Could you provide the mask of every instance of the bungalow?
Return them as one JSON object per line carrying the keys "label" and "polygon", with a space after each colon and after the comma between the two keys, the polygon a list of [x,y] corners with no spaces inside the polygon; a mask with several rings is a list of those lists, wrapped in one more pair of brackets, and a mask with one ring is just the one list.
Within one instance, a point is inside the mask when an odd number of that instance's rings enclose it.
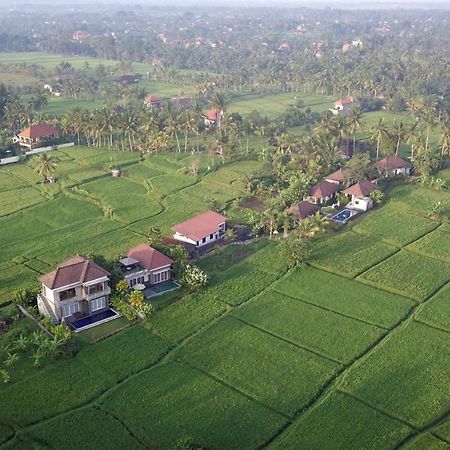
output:
{"label": "bungalow", "polygon": [[92,35],[88,32],[84,31],[75,31],[72,35],[72,40],[78,41],[82,41],[89,38]]}
{"label": "bungalow", "polygon": [[146,96],[144,100],[144,104],[147,109],[157,109],[161,108],[161,98],[158,96],[148,95],[150,96]]}
{"label": "bungalow", "polygon": [[212,211],[208,211],[193,218],[172,227],[172,230],[175,231],[174,239],[188,243],[198,247],[200,247],[216,241],[224,236],[227,218],[224,216]]}
{"label": "bungalow", "polygon": [[307,201],[302,201],[291,206],[288,210],[296,220],[300,221],[317,213],[320,209],[320,207]]}
{"label": "bungalow", "polygon": [[316,185],[312,186],[306,199],[307,200],[314,204],[324,204],[334,198],[336,194],[339,190],[339,186],[337,184],[326,181],[322,181],[322,182]]}
{"label": "bungalow", "polygon": [[376,163],[376,167],[380,174],[386,177],[402,174],[408,175],[411,173],[412,165],[408,162],[396,155],[391,155],[381,160]]}
{"label": "bungalow", "polygon": [[345,194],[351,196],[351,202],[347,206],[347,207],[363,211],[367,211],[373,207],[373,201],[370,194],[378,188],[373,182],[367,180],[363,181],[354,184],[342,192]]}
{"label": "bungalow", "polygon": [[349,175],[350,175],[348,170],[340,168],[336,171],[332,173],[325,177],[325,181],[326,181],[330,183],[337,184],[337,185],[346,183],[349,179]]}
{"label": "bungalow", "polygon": [[348,115],[352,107],[355,106],[359,105],[359,102],[352,96],[348,96],[348,97],[340,99],[338,99],[335,103],[334,109],[330,109],[329,112],[330,111],[335,115],[342,115],[344,116]]}
{"label": "bungalow", "polygon": [[191,97],[187,96],[176,96],[171,99],[172,104],[176,107],[179,108],[184,108],[186,109],[190,107],[191,99]]}
{"label": "bungalow", "polygon": [[170,258],[157,250],[148,245],[143,243],[134,247],[127,252],[126,257],[119,261],[126,281],[130,287],[140,284],[149,286],[161,283],[171,279],[171,268],[174,261]]}
{"label": "bungalow", "polygon": [[46,139],[57,138],[59,134],[58,130],[56,128],[45,123],[40,123],[40,124],[32,126],[22,131],[18,135],[14,136],[13,141],[17,143],[21,146],[31,149],[39,147]]}
{"label": "bungalow", "polygon": [[118,77],[117,77],[113,80],[117,83],[124,84],[133,84],[137,83],[142,79],[142,75],[140,74],[129,74],[125,75],[122,75]]}
{"label": "bungalow", "polygon": [[216,125],[216,124],[220,124],[220,122],[224,117],[224,110],[215,109],[207,112],[205,118],[204,122],[206,127],[209,128]]}
{"label": "bungalow", "polygon": [[70,321],[105,310],[109,307],[109,296],[111,292],[109,284],[109,273],[94,262],[82,256],[76,256],[56,266],[56,270],[41,276],[39,280],[42,286],[37,300],[39,312],[43,315],[50,316],[53,322]]}

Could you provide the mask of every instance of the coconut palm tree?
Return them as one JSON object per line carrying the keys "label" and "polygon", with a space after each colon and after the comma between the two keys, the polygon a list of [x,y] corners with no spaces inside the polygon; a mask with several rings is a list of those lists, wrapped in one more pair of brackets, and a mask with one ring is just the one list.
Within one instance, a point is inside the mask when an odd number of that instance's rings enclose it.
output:
{"label": "coconut palm tree", "polygon": [[376,151],[376,157],[378,160],[381,145],[388,137],[389,135],[388,130],[384,121],[383,118],[379,118],[378,122],[377,123],[371,130],[372,134],[371,135],[371,139],[375,140],[377,144]]}
{"label": "coconut palm tree", "polygon": [[349,130],[353,137],[353,153],[355,153],[356,141],[356,133],[363,125],[363,115],[362,110],[358,107],[352,107],[348,116],[348,124]]}
{"label": "coconut palm tree", "polygon": [[37,158],[35,170],[37,172],[47,180],[49,180],[54,174],[56,170],[57,164],[57,159],[52,156],[47,152],[42,152]]}
{"label": "coconut palm tree", "polygon": [[403,122],[401,122],[397,123],[394,119],[394,122],[392,132],[394,139],[395,137],[396,144],[396,148],[395,155],[398,155],[399,148],[401,143],[404,142],[405,139],[407,135],[407,130]]}

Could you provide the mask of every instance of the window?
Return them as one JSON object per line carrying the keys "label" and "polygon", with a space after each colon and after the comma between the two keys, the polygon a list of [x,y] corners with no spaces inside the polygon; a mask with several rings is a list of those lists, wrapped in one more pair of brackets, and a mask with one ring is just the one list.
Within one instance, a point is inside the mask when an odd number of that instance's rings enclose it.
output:
{"label": "window", "polygon": [[64,301],[74,297],[76,296],[76,289],[74,288],[72,288],[67,290],[59,292],[59,297],[60,301]]}
{"label": "window", "polygon": [[92,295],[96,293],[103,292],[104,288],[104,287],[103,283],[97,283],[97,284],[86,287],[86,291],[88,295]]}
{"label": "window", "polygon": [[214,236],[214,234],[210,234],[209,239],[212,240]]}
{"label": "window", "polygon": [[202,243],[205,243],[206,242],[206,238],[205,236],[202,240]]}
{"label": "window", "polygon": [[95,299],[90,302],[90,311],[93,312],[102,309],[106,307],[106,297],[102,297]]}
{"label": "window", "polygon": [[145,277],[143,276],[139,276],[141,277],[137,277],[130,280],[130,283],[131,287],[135,286],[137,284],[144,284],[145,280]]}
{"label": "window", "polygon": [[63,318],[68,317],[74,314],[79,311],[79,306],[78,302],[74,302],[74,303],[66,305],[62,307],[61,306],[61,310],[62,316]]}

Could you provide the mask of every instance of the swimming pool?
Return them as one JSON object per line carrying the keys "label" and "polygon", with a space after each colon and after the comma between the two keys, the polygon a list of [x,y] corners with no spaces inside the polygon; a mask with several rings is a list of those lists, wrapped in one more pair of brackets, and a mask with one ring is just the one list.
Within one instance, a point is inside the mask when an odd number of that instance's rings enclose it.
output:
{"label": "swimming pool", "polygon": [[100,312],[80,319],[70,323],[69,326],[76,332],[78,332],[115,319],[121,316],[114,310],[110,308]]}
{"label": "swimming pool", "polygon": [[178,283],[172,280],[171,280],[160,283],[145,289],[143,292],[145,298],[149,298],[164,294],[165,293],[179,288],[180,286]]}
{"label": "swimming pool", "polygon": [[333,216],[329,219],[331,220],[338,223],[344,224],[353,216],[357,214],[357,212],[349,209],[344,209],[344,210]]}

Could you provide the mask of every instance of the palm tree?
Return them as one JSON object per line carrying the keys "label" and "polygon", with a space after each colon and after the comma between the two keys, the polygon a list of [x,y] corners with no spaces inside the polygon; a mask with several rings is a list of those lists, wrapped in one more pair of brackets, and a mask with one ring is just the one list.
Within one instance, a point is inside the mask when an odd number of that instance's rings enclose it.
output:
{"label": "palm tree", "polygon": [[393,130],[393,137],[395,138],[396,142],[396,148],[395,155],[398,155],[398,153],[400,145],[405,139],[407,135],[407,131],[405,126],[404,126],[403,122],[397,123],[394,119]]}
{"label": "palm tree", "polygon": [[448,156],[450,156],[450,120],[446,120],[443,125],[443,128],[442,133],[439,140],[439,145],[441,149],[441,157]]}
{"label": "palm tree", "polygon": [[385,141],[388,137],[388,130],[384,121],[383,118],[379,118],[379,120],[376,125],[371,129],[372,133],[371,138],[377,142],[376,154],[376,158],[378,159],[380,150],[381,143]]}
{"label": "palm tree", "polygon": [[53,157],[47,152],[42,152],[37,159],[37,162],[35,170],[37,172],[47,180],[52,177],[56,170],[57,164],[57,159]]}
{"label": "palm tree", "polygon": [[425,124],[426,128],[426,136],[425,147],[425,151],[428,151],[429,143],[429,138],[431,130],[436,126],[435,108],[431,107],[431,106],[426,108],[423,114],[423,120]]}
{"label": "palm tree", "polygon": [[[212,109],[216,110],[222,113],[226,110],[226,100],[225,96],[221,93],[220,93],[216,91],[212,93],[210,100]],[[217,124],[218,128],[220,128],[221,124],[221,114],[219,114]]]}
{"label": "palm tree", "polygon": [[283,228],[283,237],[286,238],[288,237],[288,232],[291,227],[293,223],[293,218],[292,214],[288,211],[282,211],[282,212],[278,214],[278,220],[282,226]]}
{"label": "palm tree", "polygon": [[356,133],[363,125],[363,115],[362,110],[358,107],[352,107],[348,116],[348,122],[349,130],[353,137],[353,153],[355,153],[356,139]]}

